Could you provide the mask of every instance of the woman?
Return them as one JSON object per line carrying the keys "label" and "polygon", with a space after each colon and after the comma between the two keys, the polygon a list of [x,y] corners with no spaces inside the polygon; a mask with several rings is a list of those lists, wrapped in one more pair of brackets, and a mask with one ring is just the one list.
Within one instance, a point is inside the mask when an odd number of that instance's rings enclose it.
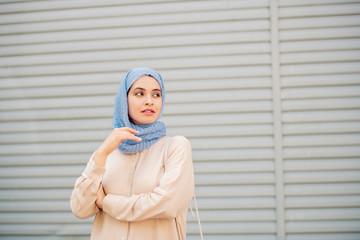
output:
{"label": "woman", "polygon": [[77,180],[71,196],[71,208],[75,216],[82,218],[88,218],[96,214],[92,228],[91,239],[96,240],[109,240],[113,239],[130,240],[165,240],[186,239],[186,220],[188,205],[194,194],[194,177],[190,142],[183,136],[167,137],[164,123],[159,121],[163,108],[165,92],[161,75],[157,72],[148,68],[137,68],[129,71],[122,82],[115,99],[115,106],[113,124],[113,130],[91,157],[84,172]]}

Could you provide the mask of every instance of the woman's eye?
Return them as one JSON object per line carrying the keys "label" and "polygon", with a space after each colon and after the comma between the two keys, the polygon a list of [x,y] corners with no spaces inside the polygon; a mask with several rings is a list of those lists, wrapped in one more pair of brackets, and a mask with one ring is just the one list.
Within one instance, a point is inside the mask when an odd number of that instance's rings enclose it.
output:
{"label": "woman's eye", "polygon": [[161,97],[161,95],[157,93],[152,96],[156,97]]}
{"label": "woman's eye", "polygon": [[139,92],[135,93],[135,96],[142,96],[143,95],[142,92]]}

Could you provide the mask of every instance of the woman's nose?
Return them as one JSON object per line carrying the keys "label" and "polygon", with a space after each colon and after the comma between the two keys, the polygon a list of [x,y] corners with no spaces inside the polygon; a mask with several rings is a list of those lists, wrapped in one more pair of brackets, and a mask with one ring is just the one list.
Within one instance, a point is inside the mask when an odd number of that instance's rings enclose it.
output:
{"label": "woman's nose", "polygon": [[151,96],[147,96],[147,98],[145,100],[145,105],[153,105],[153,102]]}

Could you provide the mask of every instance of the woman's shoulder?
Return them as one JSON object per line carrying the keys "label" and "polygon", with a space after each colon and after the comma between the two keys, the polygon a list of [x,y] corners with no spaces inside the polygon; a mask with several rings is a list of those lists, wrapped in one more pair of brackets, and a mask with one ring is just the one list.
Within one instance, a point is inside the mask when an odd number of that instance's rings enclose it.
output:
{"label": "woman's shoulder", "polygon": [[178,135],[174,136],[166,136],[166,137],[165,141],[167,142],[169,147],[171,148],[182,147],[191,147],[190,141],[184,136]]}

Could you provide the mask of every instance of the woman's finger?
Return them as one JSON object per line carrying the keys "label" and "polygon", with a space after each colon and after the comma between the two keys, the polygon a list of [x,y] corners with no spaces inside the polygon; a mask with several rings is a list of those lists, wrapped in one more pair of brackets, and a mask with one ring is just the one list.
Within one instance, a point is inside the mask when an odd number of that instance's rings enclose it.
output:
{"label": "woman's finger", "polygon": [[132,134],[130,134],[127,139],[129,140],[133,140],[139,142],[143,140],[141,138],[136,136]]}
{"label": "woman's finger", "polygon": [[118,131],[121,131],[122,130],[136,134],[140,133],[136,130],[132,128],[128,127],[124,127],[122,128],[117,128]]}

